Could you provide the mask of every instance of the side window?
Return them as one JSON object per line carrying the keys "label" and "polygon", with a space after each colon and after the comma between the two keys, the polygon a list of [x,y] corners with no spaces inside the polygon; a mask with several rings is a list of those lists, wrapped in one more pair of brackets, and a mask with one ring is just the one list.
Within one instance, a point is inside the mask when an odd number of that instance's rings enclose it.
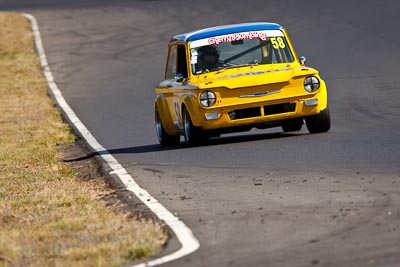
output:
{"label": "side window", "polygon": [[183,77],[187,78],[188,77],[188,73],[186,57],[186,53],[185,46],[183,45],[178,45],[177,48],[178,56],[178,60],[177,73],[179,73],[183,75]]}
{"label": "side window", "polygon": [[174,79],[177,72],[177,46],[175,45],[173,45],[169,47],[168,57],[167,62],[165,74],[165,79]]}

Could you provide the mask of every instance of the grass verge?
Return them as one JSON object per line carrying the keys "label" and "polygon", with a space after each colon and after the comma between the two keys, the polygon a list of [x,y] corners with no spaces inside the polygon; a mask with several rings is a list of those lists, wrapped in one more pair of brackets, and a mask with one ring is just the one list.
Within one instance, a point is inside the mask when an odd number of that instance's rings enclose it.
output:
{"label": "grass verge", "polygon": [[85,181],[79,178],[81,174],[58,160],[63,154],[56,151],[58,146],[74,143],[74,138],[68,126],[62,120],[59,112],[54,106],[54,102],[47,95],[47,86],[41,71],[38,57],[34,49],[33,38],[30,25],[24,17],[11,13],[0,13],[0,266],[117,266],[142,257],[153,255],[159,252],[166,241],[167,235],[162,226],[149,220],[141,220],[127,215],[112,207],[108,207],[100,200],[101,196],[112,192],[101,179]]}

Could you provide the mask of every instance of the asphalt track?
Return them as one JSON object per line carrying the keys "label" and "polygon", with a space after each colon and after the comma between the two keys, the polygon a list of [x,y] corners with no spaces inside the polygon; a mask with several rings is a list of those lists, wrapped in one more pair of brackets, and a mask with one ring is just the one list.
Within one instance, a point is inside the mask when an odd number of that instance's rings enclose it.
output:
{"label": "asphalt track", "polygon": [[[138,182],[189,226],[201,243],[200,250],[167,266],[400,266],[400,100],[399,49],[400,1],[246,1],[162,1],[108,1],[0,0],[0,10],[15,10],[33,13],[38,20],[49,62],[58,85],[70,105],[100,143],[109,150]],[[282,134],[279,128],[222,137],[211,141],[209,146],[189,148],[183,146],[165,150],[158,145],[154,129],[153,107],[154,87],[161,79],[165,60],[166,45],[172,35],[208,26],[250,21],[269,21],[281,23],[287,28],[298,54],[307,56],[307,64],[319,69],[328,86],[333,129],[327,134],[309,135],[306,130],[293,134]],[[166,251],[175,250],[176,243],[172,240]]]}

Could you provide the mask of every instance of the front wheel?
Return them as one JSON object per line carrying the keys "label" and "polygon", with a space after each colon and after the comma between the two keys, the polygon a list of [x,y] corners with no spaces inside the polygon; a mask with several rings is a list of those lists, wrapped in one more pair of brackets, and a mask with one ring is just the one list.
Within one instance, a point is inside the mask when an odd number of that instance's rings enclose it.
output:
{"label": "front wheel", "polygon": [[283,131],[286,132],[300,131],[302,128],[303,123],[303,119],[290,119],[292,120],[285,121],[282,126]]}
{"label": "front wheel", "polygon": [[192,121],[190,117],[189,113],[184,107],[183,112],[184,133],[184,137],[186,145],[191,146],[201,145],[201,144],[207,142],[208,138],[200,128],[198,127],[193,126]]}
{"label": "front wheel", "polygon": [[156,131],[159,142],[162,146],[171,146],[180,144],[180,135],[170,135],[166,133],[162,124],[161,118],[157,106],[155,109],[155,123]]}
{"label": "front wheel", "polygon": [[318,114],[310,117],[305,118],[306,125],[308,130],[311,134],[317,133],[321,133],[329,131],[330,129],[331,124],[330,119],[330,115],[329,108],[326,108],[326,109],[322,111]]}

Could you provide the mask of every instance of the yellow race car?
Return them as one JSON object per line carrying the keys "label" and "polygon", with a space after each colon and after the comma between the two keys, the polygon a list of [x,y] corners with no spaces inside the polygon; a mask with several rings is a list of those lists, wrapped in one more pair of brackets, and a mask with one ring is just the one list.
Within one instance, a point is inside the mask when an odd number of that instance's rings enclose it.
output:
{"label": "yellow race car", "polygon": [[261,129],[271,127],[282,127],[284,132],[297,131],[301,130],[304,120],[310,134],[326,132],[330,129],[330,116],[328,106],[326,83],[319,77],[318,70],[305,66],[305,57],[298,58],[288,37],[286,30],[279,24],[262,22],[227,25],[204,29],[174,36],[169,43],[164,79],[155,89],[157,96],[155,100],[155,121],[157,137],[161,145],[176,145],[180,143],[180,135],[184,136],[185,143],[190,146],[201,144],[213,137],[221,134],[249,130],[254,127]]}

